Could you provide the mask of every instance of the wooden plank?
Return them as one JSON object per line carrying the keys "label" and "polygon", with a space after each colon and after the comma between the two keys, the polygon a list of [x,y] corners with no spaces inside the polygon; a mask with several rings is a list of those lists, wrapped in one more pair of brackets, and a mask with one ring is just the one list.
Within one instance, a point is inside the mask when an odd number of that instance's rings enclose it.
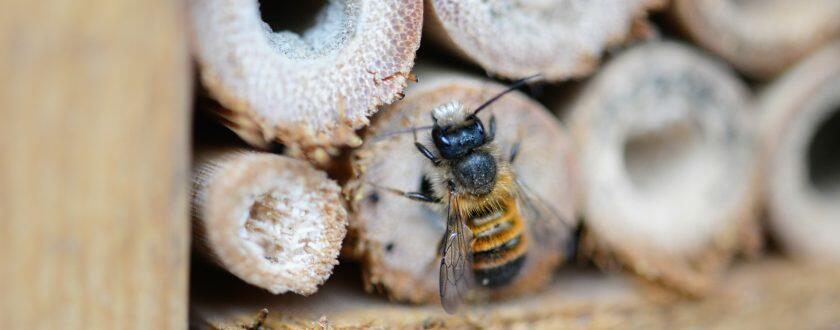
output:
{"label": "wooden plank", "polygon": [[190,79],[181,1],[73,0],[6,0],[0,13],[0,160],[0,299],[0,329],[184,328],[186,320],[189,227],[187,206],[188,186]]}
{"label": "wooden plank", "polygon": [[746,329],[834,329],[840,327],[840,268],[833,266],[800,264],[777,257],[738,265],[727,273],[721,286],[705,299],[695,300],[677,297],[636,285],[625,277],[569,267],[558,273],[552,286],[538,294],[498,302],[472,309],[462,315],[446,315],[438,305],[414,306],[387,302],[383,297],[363,294],[359,280],[351,275],[359,269],[342,269],[315,295],[308,297],[290,295],[276,296],[250,288],[232,279],[202,274],[201,281],[195,285],[193,326],[198,329],[240,329],[246,325],[253,325],[261,309],[266,308],[270,312],[263,324],[270,329],[335,327],[339,328],[382,328],[443,329],[447,328],[598,329],[681,329],[685,328]]}

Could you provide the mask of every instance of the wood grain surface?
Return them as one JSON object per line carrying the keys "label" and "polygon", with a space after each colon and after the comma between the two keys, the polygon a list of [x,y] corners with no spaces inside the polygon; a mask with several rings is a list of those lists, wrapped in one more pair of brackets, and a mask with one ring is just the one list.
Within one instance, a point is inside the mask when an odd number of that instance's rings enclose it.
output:
{"label": "wood grain surface", "polygon": [[259,310],[268,309],[268,317],[261,324],[267,329],[576,329],[834,329],[840,327],[840,279],[840,268],[796,263],[776,256],[756,262],[738,264],[725,275],[723,283],[704,299],[693,300],[664,295],[635,286],[626,277],[596,272],[590,269],[568,268],[559,272],[553,285],[538,294],[475,307],[460,315],[447,315],[439,305],[417,306],[390,303],[383,297],[365,295],[355,280],[345,274],[339,274],[340,281],[331,281],[313,297],[273,296],[218,277],[203,276],[196,286],[202,294],[193,296],[195,311],[192,325],[197,329],[242,329],[257,323]]}
{"label": "wood grain surface", "polygon": [[155,329],[186,327],[189,221],[187,208],[191,77],[180,1],[72,0],[27,1],[5,1],[0,12],[0,146],[0,290],[0,329]]}

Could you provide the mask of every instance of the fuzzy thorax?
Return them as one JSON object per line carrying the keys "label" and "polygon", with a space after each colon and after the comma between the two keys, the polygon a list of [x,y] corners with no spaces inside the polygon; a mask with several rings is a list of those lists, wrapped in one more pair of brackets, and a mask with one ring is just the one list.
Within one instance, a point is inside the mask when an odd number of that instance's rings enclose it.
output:
{"label": "fuzzy thorax", "polygon": [[432,114],[435,121],[438,125],[443,127],[450,126],[455,126],[459,125],[465,121],[469,114],[461,102],[456,100],[454,100],[437,107],[433,109]]}

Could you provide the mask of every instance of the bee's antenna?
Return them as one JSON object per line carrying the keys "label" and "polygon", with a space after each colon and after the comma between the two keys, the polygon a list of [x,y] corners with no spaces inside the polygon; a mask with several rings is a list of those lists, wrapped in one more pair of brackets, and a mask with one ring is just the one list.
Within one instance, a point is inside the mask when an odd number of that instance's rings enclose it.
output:
{"label": "bee's antenna", "polygon": [[478,114],[482,110],[493,103],[506,94],[519,88],[526,84],[529,80],[543,76],[539,73],[534,75],[529,76],[516,81],[509,86],[505,91],[501,92],[485,102],[476,108],[472,114],[473,117]]}
{"label": "bee's antenna", "polygon": [[408,133],[415,133],[422,130],[431,129],[435,126],[432,125],[427,126],[413,127],[408,129],[398,130],[388,132],[372,137],[369,141],[373,142],[381,140],[391,136]]}

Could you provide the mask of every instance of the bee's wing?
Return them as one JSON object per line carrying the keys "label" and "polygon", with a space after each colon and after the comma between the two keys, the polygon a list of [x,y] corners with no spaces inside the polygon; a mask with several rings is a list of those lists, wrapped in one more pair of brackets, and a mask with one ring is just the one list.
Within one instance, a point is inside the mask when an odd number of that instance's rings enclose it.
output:
{"label": "bee's wing", "polygon": [[447,227],[441,243],[440,252],[441,258],[439,287],[441,300],[444,310],[451,314],[456,312],[473,285],[473,275],[471,270],[472,256],[470,247],[471,233],[466,226],[465,222],[451,209],[451,195],[447,210]]}
{"label": "bee's wing", "polygon": [[537,243],[546,248],[553,249],[560,249],[569,254],[572,249],[568,246],[564,246],[564,243],[574,244],[569,239],[575,229],[571,219],[565,219],[553,206],[546,202],[518,177],[515,179],[517,186],[517,198],[519,207],[524,220],[528,223],[532,235]]}

